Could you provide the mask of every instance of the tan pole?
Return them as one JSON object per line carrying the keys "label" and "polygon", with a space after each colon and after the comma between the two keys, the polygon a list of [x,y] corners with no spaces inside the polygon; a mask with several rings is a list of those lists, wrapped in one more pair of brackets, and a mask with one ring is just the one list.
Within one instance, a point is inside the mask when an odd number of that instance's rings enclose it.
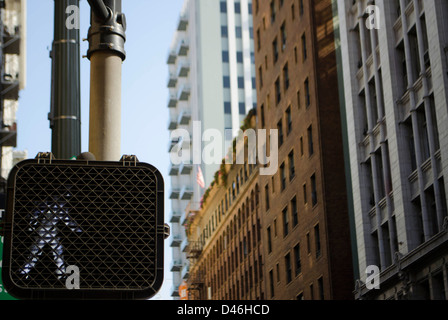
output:
{"label": "tan pole", "polygon": [[89,152],[93,154],[98,161],[119,161],[121,157],[121,95],[122,73],[122,64],[126,56],[124,48],[126,24],[125,16],[121,11],[121,0],[87,0],[92,7],[91,25],[88,36],[89,48],[87,55],[91,63],[90,88],[90,114],[89,137]]}
{"label": "tan pole", "polygon": [[121,92],[122,58],[112,51],[98,51],[93,53],[90,59],[91,63],[90,104],[89,147],[89,152],[95,155],[96,159],[100,161],[119,161],[121,157]]}

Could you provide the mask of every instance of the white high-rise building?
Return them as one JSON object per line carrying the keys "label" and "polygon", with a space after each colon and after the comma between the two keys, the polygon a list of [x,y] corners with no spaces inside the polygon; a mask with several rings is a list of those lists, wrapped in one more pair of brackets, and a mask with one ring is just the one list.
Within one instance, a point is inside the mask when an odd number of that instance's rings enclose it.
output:
{"label": "white high-rise building", "polygon": [[[193,138],[200,141],[203,132],[211,128],[222,135],[223,156],[248,112],[256,106],[255,72],[252,15],[252,0],[186,0],[179,18],[178,27],[173,39],[168,58],[169,74],[168,84],[170,96],[168,100],[170,140],[169,151],[180,146],[191,151],[191,159],[179,165],[171,164],[169,172],[171,179],[170,197],[172,210],[170,214],[171,230],[170,244],[173,258],[170,270],[173,274],[173,285],[171,293],[174,298],[179,296],[178,287],[188,275],[189,263],[186,254],[188,244],[184,226],[188,216],[199,209],[201,196],[205,190],[197,184],[198,164],[193,165]],[[213,180],[215,172],[219,169],[220,163],[205,164],[201,161],[201,169],[205,182],[206,189]],[[176,135],[177,129],[182,129],[190,136],[182,138]],[[208,144],[204,142],[202,147]]]}
{"label": "white high-rise building", "polygon": [[448,0],[425,1],[419,0],[337,0],[340,32],[341,63],[343,82],[340,87],[345,96],[345,105],[350,168],[353,193],[353,206],[359,274],[355,292],[358,299],[446,299],[448,295],[447,264],[448,258],[448,224],[447,213],[448,163]]}
{"label": "white high-rise building", "polygon": [[[19,91],[25,88],[26,78],[26,0],[0,0],[0,71],[0,184],[0,211],[4,211],[5,201],[6,181],[11,170],[16,163],[23,160],[27,157],[27,152],[14,150],[17,144],[17,120],[16,113],[18,109]],[[8,300],[13,298],[3,290],[3,285],[0,280],[0,300]],[[0,274],[2,271],[2,257],[3,237],[0,237]]]}
{"label": "white high-rise building", "polygon": [[5,0],[0,2],[1,6],[0,31],[0,39],[2,47],[1,52],[1,64],[0,121],[0,140],[1,152],[0,157],[1,177],[7,179],[10,171],[14,164],[15,153],[14,149],[17,143],[17,120],[16,115],[18,108],[19,102],[18,102],[20,90],[24,89],[26,82],[26,0]]}

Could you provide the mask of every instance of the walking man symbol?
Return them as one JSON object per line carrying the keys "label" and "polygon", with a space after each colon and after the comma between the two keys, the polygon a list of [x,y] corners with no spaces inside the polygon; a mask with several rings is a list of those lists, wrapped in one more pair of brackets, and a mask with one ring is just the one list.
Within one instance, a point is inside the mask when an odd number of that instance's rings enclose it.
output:
{"label": "walking man symbol", "polygon": [[53,257],[53,261],[57,268],[56,273],[59,280],[65,275],[67,266],[64,260],[64,248],[61,242],[60,231],[57,224],[63,223],[65,226],[69,227],[72,232],[82,232],[77,223],[72,220],[68,213],[68,209],[64,208],[66,202],[60,201],[57,198],[56,200],[46,203],[40,205],[38,209],[33,212],[33,216],[31,218],[31,229],[36,235],[29,251],[30,252],[23,266],[20,271],[21,275],[26,275],[26,279],[29,279],[30,273],[34,269],[42,254],[45,246],[49,246]]}

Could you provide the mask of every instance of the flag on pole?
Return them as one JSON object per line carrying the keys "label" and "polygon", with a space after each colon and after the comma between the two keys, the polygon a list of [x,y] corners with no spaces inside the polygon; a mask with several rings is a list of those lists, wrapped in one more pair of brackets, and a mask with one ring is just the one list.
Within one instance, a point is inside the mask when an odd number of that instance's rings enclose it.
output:
{"label": "flag on pole", "polygon": [[203,189],[205,189],[205,183],[202,171],[200,166],[198,165],[197,175],[196,179],[199,186]]}

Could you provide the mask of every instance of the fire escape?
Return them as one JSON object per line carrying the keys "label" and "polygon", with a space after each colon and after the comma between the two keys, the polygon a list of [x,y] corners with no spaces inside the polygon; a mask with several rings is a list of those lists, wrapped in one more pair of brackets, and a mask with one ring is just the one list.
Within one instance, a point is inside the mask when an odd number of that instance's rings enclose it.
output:
{"label": "fire escape", "polygon": [[193,268],[196,264],[202,253],[202,243],[198,241],[190,242],[188,246],[187,255],[187,259],[189,259],[191,268],[190,274],[187,281],[188,288],[190,295],[190,300],[201,300],[206,298],[204,289],[205,285],[205,272],[199,268]]}

